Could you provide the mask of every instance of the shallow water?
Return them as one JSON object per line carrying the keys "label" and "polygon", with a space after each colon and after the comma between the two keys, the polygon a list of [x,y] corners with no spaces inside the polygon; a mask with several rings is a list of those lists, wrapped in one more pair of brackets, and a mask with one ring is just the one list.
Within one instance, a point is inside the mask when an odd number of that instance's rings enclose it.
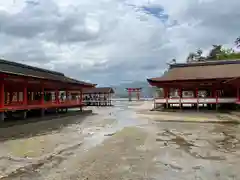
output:
{"label": "shallow water", "polygon": [[[143,102],[116,102],[115,107],[93,108],[95,115],[80,117],[71,117],[55,120],[1,129],[0,136],[5,137],[0,144],[0,175],[1,179],[34,179],[38,180],[47,179],[113,179],[157,179],[166,179],[170,180],[177,179],[219,179],[240,179],[239,166],[240,168],[240,126],[232,124],[223,125],[221,124],[209,124],[165,122],[158,122],[142,119],[136,114],[136,110],[141,106]],[[133,127],[141,130],[135,138],[134,133],[126,135],[126,139],[121,137],[115,137],[114,135],[126,127]],[[121,171],[116,171],[111,163],[117,164]],[[98,152],[90,156],[89,153],[92,149]],[[103,150],[99,149],[107,144],[107,148]],[[113,142],[107,142],[111,137]],[[93,164],[90,168],[86,164]],[[104,178],[98,174],[105,174]],[[97,175],[92,178],[92,173]],[[142,145],[136,145],[141,141]],[[76,169],[81,166],[80,170]],[[12,137],[14,131],[14,139]],[[119,151],[115,149],[119,147]],[[125,159],[124,162],[120,159]]]}

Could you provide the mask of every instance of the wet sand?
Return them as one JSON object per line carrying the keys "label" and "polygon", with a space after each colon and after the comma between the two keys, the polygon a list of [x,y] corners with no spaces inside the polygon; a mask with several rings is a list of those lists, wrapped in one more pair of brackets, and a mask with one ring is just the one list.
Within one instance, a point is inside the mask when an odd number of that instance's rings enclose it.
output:
{"label": "wet sand", "polygon": [[[189,116],[181,114],[163,114],[158,118],[159,113],[146,111],[151,108],[149,103],[139,102],[119,102],[114,107],[92,108],[96,114],[61,118],[50,121],[29,124],[1,129],[0,135],[6,137],[1,139],[0,146],[0,179],[13,180],[17,180],[21,179],[25,180],[68,180],[66,179],[77,180],[127,180],[131,179],[138,180],[157,180],[161,179],[174,180],[212,179],[213,180],[240,179],[239,167],[240,165],[240,126],[236,124],[200,123],[165,121],[161,121],[161,119],[171,119],[178,118],[186,119],[190,117],[204,118],[202,114],[192,114]],[[212,119],[218,119],[215,114],[205,115],[205,119],[212,117]],[[30,132],[34,129],[32,136],[28,133],[24,136],[25,131]],[[14,138],[10,138],[13,131],[14,133]]]}

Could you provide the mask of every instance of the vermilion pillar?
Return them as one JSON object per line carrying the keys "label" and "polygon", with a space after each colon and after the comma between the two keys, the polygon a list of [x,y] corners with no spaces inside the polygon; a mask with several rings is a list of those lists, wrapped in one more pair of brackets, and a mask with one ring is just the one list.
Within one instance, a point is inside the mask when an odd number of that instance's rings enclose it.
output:
{"label": "vermilion pillar", "polygon": [[55,92],[55,98],[56,104],[59,104],[59,91],[57,89]]}
{"label": "vermilion pillar", "polygon": [[239,101],[240,99],[239,87],[237,87],[237,101]]}
{"label": "vermilion pillar", "polygon": [[214,89],[214,95],[216,99],[216,111],[218,108],[218,93],[217,89]]}
{"label": "vermilion pillar", "polygon": [[81,88],[80,93],[80,104],[82,107],[83,101],[83,90]]}
{"label": "vermilion pillar", "polygon": [[19,92],[17,90],[16,94],[17,102],[19,102]]}
{"label": "vermilion pillar", "polygon": [[182,89],[180,87],[178,90],[178,95],[181,99],[182,95]]}
{"label": "vermilion pillar", "polygon": [[178,90],[179,101],[179,105],[181,109],[182,107],[181,101],[182,95],[182,89],[180,87]]}
{"label": "vermilion pillar", "polygon": [[14,94],[15,93],[11,91],[9,97],[9,104],[11,104],[13,99]]}
{"label": "vermilion pillar", "polygon": [[168,98],[168,89],[166,88],[164,88],[164,98]]}
{"label": "vermilion pillar", "polygon": [[196,88],[195,91],[195,96],[197,99],[197,110],[199,110],[199,100],[198,95],[199,91],[198,93],[198,88]]}
{"label": "vermilion pillar", "polygon": [[0,120],[3,121],[4,121],[5,118],[3,109],[4,107],[5,98],[4,87],[4,81],[0,80],[0,110],[1,108],[0,113]]}
{"label": "vermilion pillar", "polygon": [[45,110],[44,105],[45,101],[44,97],[45,93],[44,95],[44,88],[42,84],[40,95],[41,95],[40,103],[42,107],[41,112],[41,114],[42,118],[45,114]]}
{"label": "vermilion pillar", "polygon": [[70,100],[69,99],[69,91],[66,91],[66,101]]}
{"label": "vermilion pillar", "polygon": [[2,81],[0,81],[0,108],[4,108],[5,95],[4,90],[4,82]]}
{"label": "vermilion pillar", "polygon": [[45,104],[44,103],[44,88],[42,86],[41,91],[41,105]]}
{"label": "vermilion pillar", "polygon": [[80,103],[79,101],[80,105],[80,111],[84,110],[83,109],[83,89],[81,89],[80,92]]}
{"label": "vermilion pillar", "polygon": [[166,108],[168,108],[168,102],[169,92],[169,88],[164,88],[164,97],[166,100]]}
{"label": "vermilion pillar", "polygon": [[24,84],[23,95],[23,104],[26,105],[27,105],[28,97],[27,88],[27,84]]}

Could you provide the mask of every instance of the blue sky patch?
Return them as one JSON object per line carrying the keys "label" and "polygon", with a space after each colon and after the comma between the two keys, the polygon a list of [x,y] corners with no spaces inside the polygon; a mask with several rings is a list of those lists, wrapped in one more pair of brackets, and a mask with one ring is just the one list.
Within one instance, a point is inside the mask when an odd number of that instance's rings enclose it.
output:
{"label": "blue sky patch", "polygon": [[153,7],[147,6],[143,6],[142,5],[141,10],[147,14],[151,15],[159,19],[164,22],[168,20],[169,16],[168,15],[164,13],[164,9],[162,7],[156,6],[151,6]]}

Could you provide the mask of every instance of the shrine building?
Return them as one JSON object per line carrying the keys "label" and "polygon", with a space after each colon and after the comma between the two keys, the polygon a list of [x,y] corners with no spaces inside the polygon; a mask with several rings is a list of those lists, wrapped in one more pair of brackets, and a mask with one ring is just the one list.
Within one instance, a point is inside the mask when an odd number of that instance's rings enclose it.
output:
{"label": "shrine building", "polygon": [[83,96],[84,104],[87,106],[112,106],[112,97],[114,93],[114,92],[113,88],[109,87],[96,87],[92,88],[84,88],[83,92]]}
{"label": "shrine building", "polygon": [[[82,108],[83,104],[83,94],[82,92],[84,88],[91,88],[95,87],[95,84],[88,83],[67,77],[63,73],[57,72],[13,62],[8,61],[4,60],[0,60],[0,119],[3,120],[11,116],[15,113],[21,113],[24,120],[27,116],[27,112],[35,110],[40,110],[42,117],[46,111],[50,109],[60,110],[66,110],[66,112],[68,108]],[[72,94],[72,92],[76,92],[77,90],[77,94]]]}
{"label": "shrine building", "polygon": [[199,109],[199,107],[207,107],[211,109],[218,109],[219,107],[223,107],[227,108],[240,103],[240,60],[214,60],[216,61],[211,61],[188,63],[178,63],[169,65],[169,69],[163,76],[147,79],[148,83],[153,86],[163,89],[163,97],[156,97],[154,101],[156,104],[160,104],[167,108],[174,106],[181,108],[187,105]]}

